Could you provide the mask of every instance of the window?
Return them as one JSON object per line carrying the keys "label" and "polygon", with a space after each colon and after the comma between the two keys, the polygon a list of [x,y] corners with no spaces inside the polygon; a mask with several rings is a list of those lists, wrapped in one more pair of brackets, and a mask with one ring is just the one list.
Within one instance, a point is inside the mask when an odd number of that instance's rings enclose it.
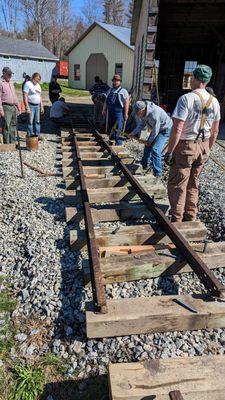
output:
{"label": "window", "polygon": [[23,57],[20,59],[26,62],[28,61],[28,59],[24,57]]}
{"label": "window", "polygon": [[38,63],[42,63],[44,61],[42,59],[38,59]]}
{"label": "window", "polygon": [[196,61],[186,61],[185,63],[183,79],[183,83],[182,88],[185,90],[190,90],[191,88],[191,84],[190,86],[191,81],[192,73],[197,66],[198,62]]}
{"label": "window", "polygon": [[118,63],[116,64],[115,65],[115,74],[119,74],[121,77],[122,79],[123,71],[123,64],[122,63]]}
{"label": "window", "polygon": [[3,56],[4,59],[6,59],[10,60],[10,56]]}
{"label": "window", "polygon": [[76,81],[80,81],[80,64],[75,64],[74,67],[74,80]]}

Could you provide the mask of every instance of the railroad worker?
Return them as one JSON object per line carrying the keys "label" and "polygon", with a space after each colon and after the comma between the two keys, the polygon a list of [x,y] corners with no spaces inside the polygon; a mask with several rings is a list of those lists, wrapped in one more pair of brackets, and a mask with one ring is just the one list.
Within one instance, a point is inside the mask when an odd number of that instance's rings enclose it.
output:
{"label": "railroad worker", "polygon": [[23,98],[26,110],[28,114],[29,118],[27,129],[28,136],[37,135],[41,141],[40,120],[40,112],[43,113],[44,111],[41,94],[41,87],[40,85],[41,77],[39,73],[34,73],[32,76],[31,81],[26,82],[24,86],[23,94]]}
{"label": "railroad worker", "polygon": [[108,111],[108,131],[111,132],[113,128],[115,131],[115,137],[116,145],[122,145],[122,133],[124,129],[124,125],[128,118],[130,99],[129,95],[126,89],[121,86],[122,79],[119,74],[115,74],[112,80],[113,84],[112,88],[108,91],[107,95],[106,100],[103,107],[103,116],[107,116],[106,115]]}
{"label": "railroad worker", "polygon": [[57,77],[55,76],[53,76],[51,81],[49,85],[49,98],[52,104],[56,101],[59,100],[60,94],[62,91],[62,90],[58,82],[57,81]]}
{"label": "railroad worker", "polygon": [[96,76],[95,79],[95,84],[91,87],[89,91],[92,96],[92,100],[94,103],[95,104],[97,100],[98,95],[100,95],[106,93],[107,93],[110,88],[106,83],[102,82],[102,81],[99,76]]}
{"label": "railroad worker", "polygon": [[54,128],[52,128],[56,130],[56,132],[60,134],[60,129],[62,124],[63,125],[65,122],[65,115],[67,115],[68,114],[70,110],[68,105],[66,104],[65,99],[66,98],[60,97],[59,100],[55,101],[52,105],[50,112],[50,119]]}
{"label": "railroad worker", "polygon": [[4,67],[2,71],[2,76],[0,82],[0,118],[2,119],[3,133],[3,141],[5,144],[14,143],[15,141],[16,135],[17,117],[17,113],[20,113],[20,107],[13,83],[11,80],[13,73],[9,67]]}
{"label": "railroad worker", "polygon": [[172,120],[163,109],[152,102],[148,101],[137,101],[134,105],[133,111],[133,115],[137,116],[140,120],[137,126],[129,136],[129,138],[139,138],[142,130],[143,130],[147,127],[151,132],[147,140],[140,141],[145,144],[143,157],[141,162],[144,171],[149,172],[152,170],[155,176],[160,178],[162,175],[162,152],[165,145],[169,138],[171,132],[172,126]]}
{"label": "railroad worker", "polygon": [[199,65],[193,72],[191,83],[192,92],[191,92],[180,97],[173,114],[173,119],[174,123],[172,133],[169,142],[168,151],[165,157],[165,161],[170,167],[170,171],[168,183],[168,194],[171,208],[170,212],[173,222],[188,221],[192,221],[196,220],[198,200],[198,179],[206,161],[208,160],[210,151],[216,140],[218,134],[220,117],[220,107],[216,98],[206,91],[206,86],[212,76],[212,71],[210,67],[205,65]]}

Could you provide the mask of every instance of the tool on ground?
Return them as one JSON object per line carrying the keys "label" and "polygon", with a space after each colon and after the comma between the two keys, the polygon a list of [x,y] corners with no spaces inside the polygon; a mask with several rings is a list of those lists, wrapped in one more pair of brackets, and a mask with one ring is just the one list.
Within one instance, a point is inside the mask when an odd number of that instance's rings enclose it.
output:
{"label": "tool on ground", "polygon": [[186,303],[185,303],[178,299],[173,299],[174,302],[190,311],[194,313],[198,313],[198,311]]}
{"label": "tool on ground", "polygon": [[39,175],[37,176],[41,177],[56,176],[58,176],[58,174],[53,172],[46,172],[38,168],[33,166],[30,164],[26,162],[24,162],[24,165],[31,169],[32,170],[39,173]]}
{"label": "tool on ground", "polygon": [[18,147],[20,160],[21,172],[21,178],[24,178],[25,177],[24,173],[23,164],[22,152],[20,142],[20,137],[19,132],[17,127],[16,133],[17,131],[17,135]]}
{"label": "tool on ground", "polygon": [[178,390],[174,390],[176,391],[171,391],[169,394],[170,400],[184,400],[184,399],[180,391]]}

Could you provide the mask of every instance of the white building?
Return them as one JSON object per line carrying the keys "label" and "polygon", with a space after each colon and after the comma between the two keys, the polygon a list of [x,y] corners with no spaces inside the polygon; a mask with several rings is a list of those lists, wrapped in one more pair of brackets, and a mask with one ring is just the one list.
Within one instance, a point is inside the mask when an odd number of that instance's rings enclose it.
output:
{"label": "white building", "polygon": [[134,47],[130,45],[130,38],[131,30],[128,28],[95,22],[89,28],[81,37],[67,52],[69,60],[69,86],[78,89],[88,89],[93,85],[95,76],[98,75],[105,82],[111,85],[112,78],[115,73],[122,75],[123,85],[127,90],[131,90],[132,84],[134,56]]}
{"label": "white building", "polygon": [[13,72],[13,80],[15,81],[22,82],[24,78],[24,75],[31,75],[36,72],[40,73],[42,78],[42,82],[50,82],[52,74],[57,64],[58,58],[42,45],[39,43],[33,41],[9,38],[8,37],[0,36],[0,74],[4,67],[9,67]]}

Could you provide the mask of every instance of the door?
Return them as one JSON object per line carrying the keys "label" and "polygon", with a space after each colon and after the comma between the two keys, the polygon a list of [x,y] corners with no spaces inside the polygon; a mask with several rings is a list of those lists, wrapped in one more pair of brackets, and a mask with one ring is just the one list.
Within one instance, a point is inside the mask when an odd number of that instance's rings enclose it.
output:
{"label": "door", "polygon": [[91,54],[88,59],[86,65],[86,89],[89,90],[94,83],[94,80],[95,76],[99,76],[102,81],[107,83],[108,79],[108,62],[104,54],[100,53],[95,53],[97,54]]}

